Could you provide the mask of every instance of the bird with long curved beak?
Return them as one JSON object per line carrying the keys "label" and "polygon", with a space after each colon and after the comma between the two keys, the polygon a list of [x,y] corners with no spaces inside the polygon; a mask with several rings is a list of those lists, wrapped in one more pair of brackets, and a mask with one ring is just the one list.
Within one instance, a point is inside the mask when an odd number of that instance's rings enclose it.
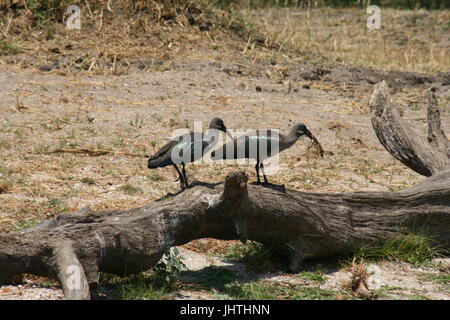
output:
{"label": "bird with long curved beak", "polygon": [[303,123],[296,123],[291,129],[289,134],[285,135],[273,130],[258,130],[241,136],[235,139],[232,143],[228,143],[217,149],[211,153],[211,159],[215,160],[230,159],[238,159],[245,158],[257,160],[255,167],[258,184],[261,184],[259,170],[261,169],[264,178],[264,182],[268,184],[268,180],[265,174],[264,169],[263,161],[268,158],[273,156],[294,145],[297,140],[302,136],[305,135],[320,147],[320,155],[322,158],[324,152],[321,148],[319,142]]}
{"label": "bird with long curved beak", "polygon": [[[153,169],[173,165],[179,176],[181,189],[184,190],[188,185],[188,183],[185,165],[201,158],[214,147],[218,140],[217,130],[224,132],[233,140],[233,137],[227,129],[222,119],[218,118],[213,118],[209,125],[209,130],[205,133],[198,133],[192,132],[176,137],[167,143],[153,155],[148,159],[148,168]],[[182,170],[178,169],[178,165],[182,165]]]}

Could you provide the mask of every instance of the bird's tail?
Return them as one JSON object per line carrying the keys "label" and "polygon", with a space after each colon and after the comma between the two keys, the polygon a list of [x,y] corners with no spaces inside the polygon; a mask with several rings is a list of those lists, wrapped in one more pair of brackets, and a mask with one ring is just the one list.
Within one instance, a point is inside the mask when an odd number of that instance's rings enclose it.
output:
{"label": "bird's tail", "polygon": [[148,162],[148,169],[154,169],[158,167],[154,164],[153,164],[151,160],[150,159]]}

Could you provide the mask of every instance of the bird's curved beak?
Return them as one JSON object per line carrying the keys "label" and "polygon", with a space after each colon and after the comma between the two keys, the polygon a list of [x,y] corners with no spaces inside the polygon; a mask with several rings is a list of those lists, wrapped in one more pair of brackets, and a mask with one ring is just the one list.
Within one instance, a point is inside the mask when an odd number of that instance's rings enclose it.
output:
{"label": "bird's curved beak", "polygon": [[232,141],[234,141],[234,138],[232,134],[227,130],[226,133],[231,140]]}
{"label": "bird's curved beak", "polygon": [[232,135],[228,130],[224,124],[223,128],[221,128],[223,132],[225,132],[228,136],[228,138],[229,136],[232,142],[234,139]]}
{"label": "bird's curved beak", "polygon": [[305,133],[306,136],[312,140],[317,140],[308,129],[307,129]]}

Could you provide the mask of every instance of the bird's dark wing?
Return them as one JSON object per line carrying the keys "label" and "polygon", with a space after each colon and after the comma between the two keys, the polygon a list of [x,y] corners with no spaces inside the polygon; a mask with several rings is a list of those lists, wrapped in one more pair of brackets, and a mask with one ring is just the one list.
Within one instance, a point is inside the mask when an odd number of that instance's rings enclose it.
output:
{"label": "bird's dark wing", "polygon": [[148,159],[151,160],[156,160],[161,158],[168,154],[170,155],[174,147],[183,142],[185,142],[193,140],[195,134],[191,132],[177,137],[172,139],[172,140],[167,143],[162,147],[153,155]]}
{"label": "bird's dark wing", "polygon": [[166,166],[170,164],[171,164],[170,161],[172,149],[180,142],[177,140],[171,140],[162,147],[154,154],[150,156],[148,164],[149,168],[151,167],[155,167]]}
{"label": "bird's dark wing", "polygon": [[171,151],[179,142],[176,140],[171,140],[162,147],[154,154],[151,156],[150,156],[149,160],[155,160],[160,158],[164,156],[169,153],[169,155]]}

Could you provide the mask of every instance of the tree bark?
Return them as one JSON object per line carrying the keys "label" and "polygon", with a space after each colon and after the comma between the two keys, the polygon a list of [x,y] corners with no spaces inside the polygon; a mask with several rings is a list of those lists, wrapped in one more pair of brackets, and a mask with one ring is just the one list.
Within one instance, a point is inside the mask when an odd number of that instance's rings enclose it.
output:
{"label": "tree bark", "polygon": [[381,144],[396,158],[415,172],[425,176],[430,176],[450,169],[450,143],[442,129],[439,110],[437,106],[437,100],[433,91],[429,91],[427,112],[428,124],[428,135],[427,139],[422,138],[412,129],[408,125],[401,117],[398,110],[390,101],[387,83],[384,81],[376,85],[369,104],[372,115],[372,124],[376,134]]}
{"label": "tree bark", "polygon": [[448,141],[441,129],[437,105],[431,94],[429,112],[429,142],[416,136],[405,124],[389,101],[386,85],[382,83],[376,86],[370,103],[373,114],[373,124],[381,143],[397,158],[415,171],[431,177],[412,187],[398,192],[357,192],[338,194],[328,193],[324,194],[308,193],[285,189],[279,186],[266,187],[247,184],[248,178],[244,172],[233,172],[227,176],[224,183],[216,184],[196,183],[184,191],[140,208],[124,211],[109,211],[95,212],[84,210],[70,214],[62,214],[37,226],[18,233],[0,234],[0,284],[7,278],[15,274],[26,273],[48,276],[59,280],[67,299],[88,299],[95,296],[95,289],[98,284],[98,271],[124,276],[147,270],[155,265],[169,248],[202,238],[254,240],[272,247],[285,256],[287,266],[294,271],[298,270],[303,259],[335,256],[351,252],[358,248],[379,241],[385,241],[400,233],[413,232],[419,227],[426,228],[437,243],[446,248],[450,247],[450,168],[448,160]]}

